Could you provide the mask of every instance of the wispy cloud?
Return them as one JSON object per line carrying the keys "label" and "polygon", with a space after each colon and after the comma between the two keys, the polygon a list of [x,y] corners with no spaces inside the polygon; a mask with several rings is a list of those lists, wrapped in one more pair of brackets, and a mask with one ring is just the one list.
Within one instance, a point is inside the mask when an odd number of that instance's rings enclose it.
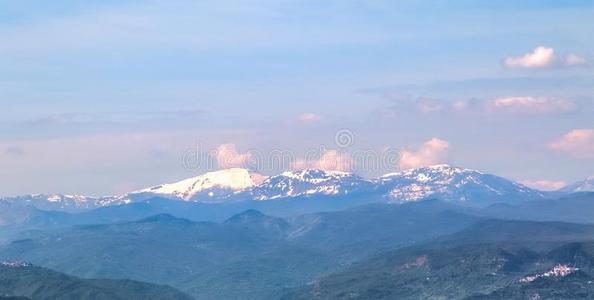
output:
{"label": "wispy cloud", "polygon": [[383,93],[382,97],[391,101],[392,105],[381,111],[381,115],[388,117],[394,117],[403,114],[407,114],[411,112],[417,112],[425,114],[428,114],[445,112],[451,109],[451,104],[449,101],[440,99],[424,97],[417,97],[395,93],[388,93]]}
{"label": "wispy cloud", "polygon": [[506,68],[545,68],[559,66],[566,67],[577,66],[586,64],[586,59],[573,54],[568,54],[565,56],[560,56],[556,54],[554,49],[549,47],[539,46],[534,49],[533,51],[520,56],[511,56],[504,59],[503,63]]}
{"label": "wispy cloud", "polygon": [[408,169],[437,164],[445,162],[447,158],[450,147],[450,142],[437,138],[432,138],[417,148],[409,148],[401,152],[399,163],[400,169]]}
{"label": "wispy cloud", "polygon": [[570,100],[554,98],[533,96],[515,96],[513,97],[504,97],[489,101],[488,105],[488,109],[493,112],[501,112],[527,114],[540,114],[563,113],[574,111],[576,110],[577,106],[575,102]]}
{"label": "wispy cloud", "polygon": [[566,153],[576,158],[583,159],[594,159],[594,129],[588,128],[584,129],[575,129],[562,136],[562,137],[550,143],[549,146],[552,149],[561,152]]}
{"label": "wispy cloud", "polygon": [[578,102],[570,99],[552,97],[536,96],[508,96],[491,99],[482,99],[474,98],[470,99],[454,100],[454,101],[422,97],[399,97],[395,99],[391,98],[393,104],[385,109],[381,114],[388,117],[397,116],[401,114],[415,112],[423,114],[452,113],[496,114],[530,114],[535,115],[558,114],[568,113],[576,111],[582,106]]}
{"label": "wispy cloud", "polygon": [[106,122],[125,123],[145,121],[169,121],[177,119],[194,119],[206,115],[206,111],[202,110],[169,110],[165,111],[153,111],[145,112],[139,111],[131,112],[133,111],[111,112],[96,112],[90,113],[82,112],[60,113],[56,113],[41,115],[31,119],[25,122],[29,124],[48,125],[57,125],[83,123],[97,123]]}

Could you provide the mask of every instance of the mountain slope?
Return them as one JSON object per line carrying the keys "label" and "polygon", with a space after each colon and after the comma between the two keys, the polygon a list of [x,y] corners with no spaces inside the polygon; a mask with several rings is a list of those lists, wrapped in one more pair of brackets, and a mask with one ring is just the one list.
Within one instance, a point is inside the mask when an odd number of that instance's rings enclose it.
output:
{"label": "mountain slope", "polygon": [[577,182],[560,189],[559,192],[566,193],[590,192],[594,192],[594,176],[592,176],[587,178],[582,181]]}
{"label": "mountain slope", "polygon": [[[283,230],[283,225],[266,217],[261,219],[250,216],[246,223],[245,216],[238,216],[222,224],[203,222],[194,222],[169,215],[161,214],[133,222],[108,225],[93,225],[77,226],[71,229],[61,229],[49,232],[31,232],[28,238],[14,241],[0,250],[0,257],[13,260],[23,260],[78,276],[119,279],[128,278],[141,281],[168,284],[191,292],[200,299],[211,299],[214,294],[226,299],[222,293],[231,293],[233,286],[229,283],[230,277],[220,275],[218,287],[227,287],[221,291],[209,289],[192,289],[202,283],[194,281],[210,274],[220,274],[226,270],[233,273],[237,265],[246,266],[251,264],[253,269],[286,269],[284,282],[294,287],[313,274],[323,272],[328,264],[332,262],[332,258],[315,252],[288,245],[275,229]],[[274,272],[250,279],[253,285],[261,287],[250,298],[259,299],[280,283],[278,274]],[[262,276],[275,283],[263,289]],[[292,263],[297,259],[312,263]]]}
{"label": "mountain slope", "polygon": [[594,296],[594,287],[591,283],[594,275],[594,226],[562,223],[548,223],[509,221],[487,221],[455,234],[428,243],[388,252],[361,261],[343,271],[324,277],[301,288],[283,295],[285,299],[462,299],[469,297],[496,299],[519,299],[537,294],[548,300],[547,296],[554,299],[575,299],[575,294]]}
{"label": "mountain slope", "polygon": [[90,279],[83,279],[24,263],[6,262],[0,262],[0,295],[18,297],[25,297],[33,299],[103,299],[107,300],[128,299],[192,299],[192,298],[170,287],[128,280]]}
{"label": "mountain slope", "polygon": [[541,221],[559,221],[579,223],[594,223],[594,192],[580,192],[561,197],[557,199],[547,199],[539,201],[535,201],[512,204],[495,204],[484,209],[481,213],[481,215],[504,219],[519,219]]}
{"label": "mountain slope", "polygon": [[336,253],[341,259],[352,260],[387,249],[391,249],[427,240],[459,231],[475,223],[481,219],[465,213],[464,209],[451,204],[436,200],[400,204],[371,204],[335,212],[326,212],[304,215],[289,219],[292,225],[287,237],[297,244],[327,252]]}

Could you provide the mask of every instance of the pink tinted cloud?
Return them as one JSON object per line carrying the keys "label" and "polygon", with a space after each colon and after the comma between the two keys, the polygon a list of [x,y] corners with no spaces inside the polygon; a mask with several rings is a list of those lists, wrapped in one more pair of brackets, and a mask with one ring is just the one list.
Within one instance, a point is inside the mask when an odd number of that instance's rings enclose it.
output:
{"label": "pink tinted cloud", "polygon": [[306,169],[310,168],[331,171],[349,171],[353,169],[354,165],[354,161],[352,157],[347,153],[340,152],[335,150],[327,150],[323,152],[319,159],[312,160],[304,159],[298,159],[294,161],[290,166],[294,169]]}
{"label": "pink tinted cloud", "polygon": [[582,129],[576,129],[572,130],[553,142],[549,143],[549,148],[561,152],[568,154],[576,158],[583,159],[594,159],[594,129],[588,128]]}
{"label": "pink tinted cloud", "polygon": [[564,113],[575,111],[577,107],[576,103],[573,101],[562,99],[545,97],[525,96],[515,96],[513,97],[505,97],[496,99],[489,102],[487,109],[492,112],[501,112],[523,114],[541,114]]}
{"label": "pink tinted cloud", "polygon": [[311,123],[319,121],[321,118],[321,116],[317,114],[313,113],[305,113],[298,116],[298,120],[303,123]]}
{"label": "pink tinted cloud", "polygon": [[531,188],[532,188],[545,191],[552,191],[560,189],[566,186],[568,184],[564,181],[560,181],[542,180],[521,180],[520,183]]}
{"label": "pink tinted cloud", "polygon": [[236,167],[243,167],[247,164],[251,157],[251,153],[240,153],[238,152],[235,144],[222,144],[217,147],[217,149],[211,152],[210,155],[212,157],[217,161],[218,166],[222,169]]}
{"label": "pink tinted cloud", "polygon": [[401,153],[399,164],[400,169],[408,169],[415,168],[437,164],[445,162],[447,158],[450,147],[450,143],[444,140],[437,138],[433,138],[424,143],[416,149],[403,150]]}

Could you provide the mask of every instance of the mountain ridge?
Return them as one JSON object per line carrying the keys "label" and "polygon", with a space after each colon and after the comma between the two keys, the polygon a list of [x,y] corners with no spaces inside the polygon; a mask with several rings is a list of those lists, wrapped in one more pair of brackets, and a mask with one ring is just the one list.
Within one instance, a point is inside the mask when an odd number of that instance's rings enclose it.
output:
{"label": "mountain ridge", "polygon": [[479,204],[494,202],[514,202],[520,200],[544,199],[549,194],[525,186],[517,182],[484,172],[442,164],[390,173],[373,179],[366,179],[349,172],[331,171],[315,169],[308,169],[284,172],[278,175],[266,176],[247,169],[235,168],[214,171],[172,183],[159,185],[115,196],[91,197],[76,195],[43,195],[39,194],[0,199],[0,201],[22,204],[30,204],[43,210],[82,211],[100,207],[133,203],[156,197],[161,197],[184,201],[206,203],[224,203],[250,200],[263,201],[316,196],[339,196],[363,194],[383,197],[385,201],[398,203],[423,200],[429,198],[438,198],[448,201],[472,204],[470,200]]}

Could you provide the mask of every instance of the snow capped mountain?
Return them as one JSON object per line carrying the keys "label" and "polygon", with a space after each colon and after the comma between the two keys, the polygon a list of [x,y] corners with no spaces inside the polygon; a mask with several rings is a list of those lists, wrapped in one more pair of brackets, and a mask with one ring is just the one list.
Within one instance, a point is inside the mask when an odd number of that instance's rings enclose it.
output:
{"label": "snow capped mountain", "polygon": [[511,202],[519,200],[531,200],[544,198],[545,194],[512,181],[493,175],[483,173],[479,171],[443,165],[435,165],[416,169],[412,169],[384,175],[377,180],[378,187],[391,202],[400,202],[417,201],[427,198],[436,198],[446,201],[464,202],[471,201],[475,204],[483,202]]}
{"label": "snow capped mountain", "polygon": [[254,200],[269,200],[281,198],[309,195],[342,195],[347,194],[365,187],[371,186],[371,182],[364,179],[351,173],[335,171],[328,171],[313,169],[295,171],[288,171],[276,176],[272,176],[264,181],[262,184],[253,188],[250,192]]}
{"label": "snow capped mountain", "polygon": [[206,202],[217,199],[226,198],[255,186],[266,180],[266,176],[241,168],[231,168],[207,173],[171,184],[163,184],[127,194],[131,198],[138,198],[143,195],[145,196],[160,196],[180,199],[188,201],[192,200]]}
{"label": "snow capped mountain", "polygon": [[[364,195],[368,198],[381,199],[395,203],[418,201],[429,198],[433,198],[470,205],[483,205],[498,202],[512,203],[516,201],[546,198],[547,194],[503,178],[478,171],[444,165],[436,165],[388,174],[373,180],[367,180],[351,173],[311,169],[283,172],[282,174],[268,177],[246,169],[234,168],[210,172],[174,183],[160,185],[117,196],[99,197],[90,197],[75,195],[33,195],[10,198],[0,198],[3,203],[35,206],[43,210],[78,211],[87,210],[99,207],[143,201],[155,197],[160,197],[178,200],[211,203],[231,202],[249,200],[259,201],[316,196],[353,196]],[[592,178],[573,188],[577,191],[592,189]]]}
{"label": "snow capped mountain", "polygon": [[153,196],[158,196],[189,201],[207,202],[233,201],[250,199],[257,200],[268,200],[309,195],[332,195],[347,194],[362,186],[372,183],[350,173],[334,171],[327,171],[311,169],[296,171],[288,171],[276,176],[267,177],[245,169],[234,168],[212,172],[175,183],[160,185],[127,194],[129,198],[136,200]]}
{"label": "snow capped mountain", "polygon": [[561,192],[567,193],[584,192],[594,192],[594,176],[591,176],[583,180],[567,186],[559,190]]}

